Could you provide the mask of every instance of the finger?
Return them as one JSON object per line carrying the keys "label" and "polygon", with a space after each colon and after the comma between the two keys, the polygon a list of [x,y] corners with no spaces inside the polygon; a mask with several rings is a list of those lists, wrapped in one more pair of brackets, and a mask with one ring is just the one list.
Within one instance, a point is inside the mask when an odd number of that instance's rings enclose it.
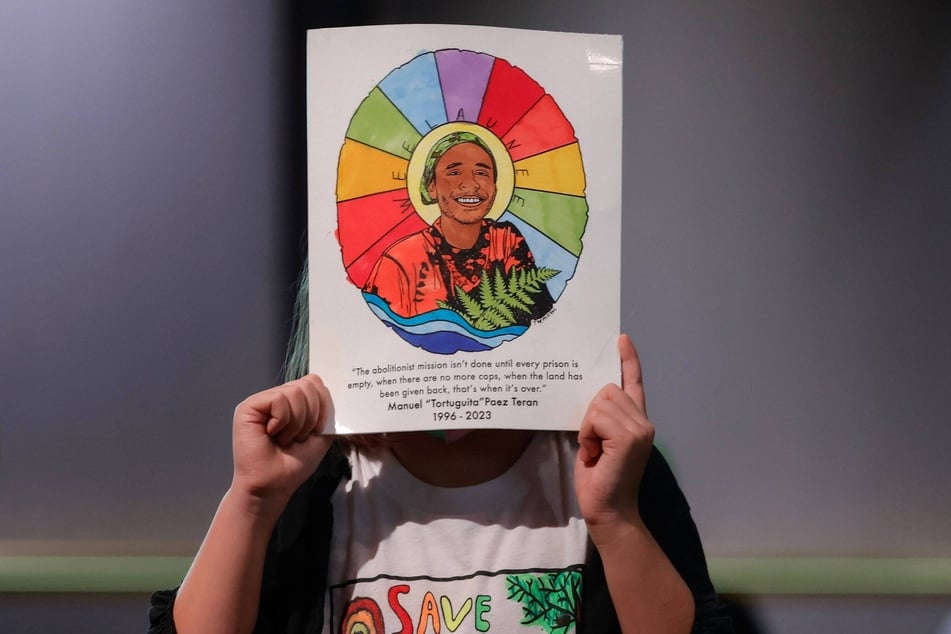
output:
{"label": "finger", "polygon": [[263,425],[267,425],[272,417],[272,408],[275,395],[273,390],[267,390],[253,394],[237,405],[235,409],[235,418],[236,422]]}
{"label": "finger", "polygon": [[601,401],[606,404],[610,404],[619,410],[619,415],[634,422],[637,422],[646,418],[639,406],[630,395],[615,384],[607,384],[599,393],[599,398],[592,402],[593,405]]}
{"label": "finger", "polygon": [[282,449],[287,455],[298,460],[302,463],[316,467],[327,451],[330,445],[333,441],[333,437],[328,435],[323,435],[309,434],[304,441],[293,443]]}
{"label": "finger", "polygon": [[641,412],[646,413],[646,402],[643,384],[642,371],[637,352],[628,334],[622,334],[618,340],[618,347],[621,363],[622,387],[623,391],[630,396]]}
{"label": "finger", "polygon": [[634,447],[652,444],[655,431],[653,425],[645,418],[632,419],[628,417],[613,403],[605,403],[598,407],[593,409],[586,418],[586,423],[584,433],[590,438],[598,438],[600,453],[610,454],[615,452],[619,456],[625,455]]}
{"label": "finger", "polygon": [[587,463],[597,458],[603,452],[603,442],[607,439],[617,436],[617,431],[611,428],[616,425],[622,427],[629,424],[636,409],[629,399],[615,384],[609,384],[601,389],[590,402],[581,423],[578,436],[579,448],[579,456],[583,462]]}
{"label": "finger", "polygon": [[327,417],[330,399],[329,392],[320,378],[316,375],[311,374],[293,382],[294,389],[299,391],[304,409],[299,411],[295,410],[295,427],[298,431],[291,440],[297,442],[302,442],[312,435],[319,434]]}
{"label": "finger", "polygon": [[301,386],[305,407],[304,415],[299,429],[293,440],[296,442],[303,442],[308,438],[312,430],[316,425],[316,420],[319,410],[319,395],[317,394],[316,387],[312,382],[301,379]]}
{"label": "finger", "polygon": [[589,404],[581,421],[577,438],[579,446],[578,458],[582,462],[586,464],[597,458],[601,452],[601,443],[600,439],[594,431],[591,423],[592,411],[599,399],[601,399],[605,389],[603,387]]}
{"label": "finger", "polygon": [[292,443],[305,425],[308,417],[308,405],[305,385],[298,381],[294,381],[279,388],[286,398],[290,409],[288,419],[286,424],[275,437],[276,442],[283,447]]}
{"label": "finger", "polygon": [[583,423],[578,436],[579,449],[578,454],[579,460],[583,463],[588,464],[598,458],[602,454],[601,438],[594,432],[590,423]]}
{"label": "finger", "polygon": [[287,425],[290,409],[286,399],[279,389],[270,389],[250,395],[236,407],[234,421],[236,426],[241,425],[250,425],[260,427],[262,432],[270,436],[278,433]]}
{"label": "finger", "polygon": [[602,391],[602,397],[592,403],[588,415],[591,420],[593,431],[604,441],[611,441],[631,434],[640,433],[641,429],[651,426],[651,424],[635,405],[630,397],[613,384],[609,384]]}
{"label": "finger", "polygon": [[302,442],[306,440],[308,436],[319,432],[322,425],[322,416],[325,408],[322,406],[323,394],[325,391],[322,381],[315,375],[308,375],[300,380],[307,406],[307,411],[305,419],[301,428],[294,440],[298,442]]}
{"label": "finger", "polygon": [[318,375],[310,375],[317,388],[318,399],[316,404],[318,409],[315,416],[316,422],[315,428],[311,431],[315,434],[321,434],[326,424],[330,417],[332,409],[332,403],[329,389]]}

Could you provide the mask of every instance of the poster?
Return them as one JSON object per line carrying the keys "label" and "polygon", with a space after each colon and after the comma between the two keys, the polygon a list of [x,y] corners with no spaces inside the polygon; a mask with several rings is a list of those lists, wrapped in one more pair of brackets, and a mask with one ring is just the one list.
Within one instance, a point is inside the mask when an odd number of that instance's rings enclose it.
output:
{"label": "poster", "polygon": [[576,429],[591,398],[606,383],[620,381],[616,344],[619,325],[621,182],[621,37],[443,25],[394,25],[313,30],[308,33],[308,214],[310,301],[310,369],[325,380],[334,401],[329,431],[344,434],[428,429],[503,428]]}

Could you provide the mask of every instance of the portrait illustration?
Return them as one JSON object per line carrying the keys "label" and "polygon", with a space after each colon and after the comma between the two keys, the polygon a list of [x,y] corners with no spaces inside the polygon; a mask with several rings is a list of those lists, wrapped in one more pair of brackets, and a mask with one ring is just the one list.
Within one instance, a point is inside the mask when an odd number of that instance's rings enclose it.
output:
{"label": "portrait illustration", "polygon": [[375,316],[410,344],[437,354],[487,351],[520,336],[552,312],[576,271],[588,216],[582,155],[574,129],[550,94],[519,67],[486,53],[453,48],[422,53],[387,74],[357,107],[347,129],[337,164],[337,236],[348,281],[358,290]]}

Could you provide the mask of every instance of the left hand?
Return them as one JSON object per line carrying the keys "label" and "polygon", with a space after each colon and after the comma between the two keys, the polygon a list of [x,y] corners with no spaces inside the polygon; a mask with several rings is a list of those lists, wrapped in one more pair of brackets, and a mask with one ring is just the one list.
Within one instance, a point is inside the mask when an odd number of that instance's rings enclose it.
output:
{"label": "left hand", "polygon": [[637,500],[640,483],[653,445],[654,427],[646,416],[644,392],[640,365],[635,348],[628,335],[621,335],[618,342],[621,365],[622,385],[610,384],[601,389],[591,402],[582,421],[578,437],[580,446],[574,469],[575,490],[581,512],[595,543],[616,528],[640,523]]}

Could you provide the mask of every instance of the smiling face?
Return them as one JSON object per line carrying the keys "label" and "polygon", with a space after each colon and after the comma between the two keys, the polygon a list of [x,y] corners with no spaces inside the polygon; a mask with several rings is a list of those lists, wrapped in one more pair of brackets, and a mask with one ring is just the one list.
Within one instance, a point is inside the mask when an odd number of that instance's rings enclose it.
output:
{"label": "smiling face", "polygon": [[433,172],[433,179],[427,186],[428,195],[437,202],[442,216],[464,225],[479,224],[492,207],[496,194],[496,175],[493,160],[486,150],[473,142],[463,142],[452,147],[439,158]]}

